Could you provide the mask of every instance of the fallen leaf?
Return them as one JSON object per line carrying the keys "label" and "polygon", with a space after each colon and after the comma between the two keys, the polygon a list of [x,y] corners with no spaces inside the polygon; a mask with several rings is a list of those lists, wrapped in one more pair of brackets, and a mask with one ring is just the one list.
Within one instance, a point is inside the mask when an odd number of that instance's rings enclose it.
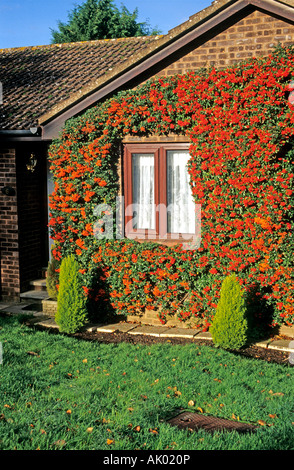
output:
{"label": "fallen leaf", "polygon": [[269,417],[271,418],[275,418],[278,416],[275,414],[269,414]]}
{"label": "fallen leaf", "polygon": [[32,351],[27,351],[27,354],[39,357],[41,356],[37,353]]}
{"label": "fallen leaf", "polygon": [[193,400],[191,400],[188,402],[188,406],[194,406],[195,404]]}
{"label": "fallen leaf", "polygon": [[135,427],[134,428],[133,430],[137,432],[138,432],[142,429],[141,428],[139,425]]}
{"label": "fallen leaf", "polygon": [[159,379],[155,379],[155,381],[150,385],[152,386],[159,382]]}
{"label": "fallen leaf", "polygon": [[149,432],[154,434],[158,434],[158,432],[157,428],[153,429],[151,428],[150,427]]}
{"label": "fallen leaf", "polygon": [[88,433],[92,433],[93,429],[93,427],[88,427],[87,430]]}
{"label": "fallen leaf", "polygon": [[267,423],[266,422],[262,420],[258,420],[258,424],[260,424],[262,426],[266,426]]}
{"label": "fallen leaf", "polygon": [[66,441],[62,439],[60,440],[58,440],[53,443],[53,445],[60,447],[66,445]]}
{"label": "fallen leaf", "polygon": [[72,413],[70,409],[66,411],[67,414],[71,414]]}
{"label": "fallen leaf", "polygon": [[272,394],[274,396],[284,396],[284,393],[280,392],[278,392],[274,393],[271,389],[268,393]]}
{"label": "fallen leaf", "polygon": [[114,443],[115,441],[112,439],[107,439],[107,445],[110,445]]}
{"label": "fallen leaf", "polygon": [[197,407],[197,411],[198,410],[201,412],[199,413],[203,413],[203,409],[201,407]]}
{"label": "fallen leaf", "polygon": [[82,363],[83,361],[83,363],[87,363],[87,359],[83,359]]}

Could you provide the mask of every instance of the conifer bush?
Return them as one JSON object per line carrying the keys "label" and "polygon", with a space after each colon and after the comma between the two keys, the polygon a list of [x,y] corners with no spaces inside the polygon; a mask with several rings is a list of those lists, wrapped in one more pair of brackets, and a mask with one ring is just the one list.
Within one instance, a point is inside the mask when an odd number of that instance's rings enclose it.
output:
{"label": "conifer bush", "polygon": [[85,323],[87,318],[86,297],[83,290],[79,269],[79,265],[74,256],[75,255],[70,255],[62,260],[60,268],[59,284],[59,288],[57,300],[57,311],[55,316],[55,320],[60,329],[61,332],[68,333],[74,333],[80,329]]}
{"label": "conifer bush", "polygon": [[248,325],[247,316],[246,298],[234,273],[224,279],[220,293],[220,298],[216,309],[216,313],[210,328],[210,332],[214,343],[225,349],[239,349],[245,345],[247,340]]}
{"label": "conifer bush", "polygon": [[58,293],[59,273],[59,269],[60,265],[59,261],[52,257],[51,261],[48,264],[47,274],[46,281],[46,287],[49,297],[53,300],[57,300]]}

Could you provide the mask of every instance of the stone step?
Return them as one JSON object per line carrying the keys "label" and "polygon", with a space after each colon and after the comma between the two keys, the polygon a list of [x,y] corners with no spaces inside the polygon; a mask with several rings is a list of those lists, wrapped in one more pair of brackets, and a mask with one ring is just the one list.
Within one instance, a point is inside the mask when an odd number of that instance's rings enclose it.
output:
{"label": "stone step", "polygon": [[42,301],[49,298],[48,294],[46,290],[29,290],[31,291],[24,292],[20,294],[20,297],[21,301],[36,303],[42,303]]}
{"label": "stone step", "polygon": [[35,289],[33,290],[40,291],[46,291],[46,279],[42,278],[40,279],[34,280],[30,282],[30,285]]}

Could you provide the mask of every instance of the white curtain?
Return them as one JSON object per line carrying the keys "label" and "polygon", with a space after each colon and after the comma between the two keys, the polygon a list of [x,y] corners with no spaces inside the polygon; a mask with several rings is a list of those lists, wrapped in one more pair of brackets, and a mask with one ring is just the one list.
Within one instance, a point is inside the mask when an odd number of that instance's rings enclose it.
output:
{"label": "white curtain", "polygon": [[133,190],[133,228],[138,229],[155,229],[155,212],[154,189],[154,154],[132,154],[132,168]]}
{"label": "white curtain", "polygon": [[195,233],[195,206],[189,181],[189,176],[187,166],[188,161],[190,157],[189,153],[185,151],[167,151],[167,194],[168,214],[167,227],[169,233]]}

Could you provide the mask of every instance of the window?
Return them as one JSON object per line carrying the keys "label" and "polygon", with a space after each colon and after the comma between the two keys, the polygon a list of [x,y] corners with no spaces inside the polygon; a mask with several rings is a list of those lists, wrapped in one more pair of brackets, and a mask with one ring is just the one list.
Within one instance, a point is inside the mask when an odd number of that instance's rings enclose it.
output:
{"label": "window", "polygon": [[151,144],[125,144],[124,165],[125,226],[125,233],[128,238],[164,241],[165,240],[181,242],[182,239],[190,239],[195,233],[195,205],[192,195],[187,167],[189,157],[188,144],[167,144],[163,145]]}

